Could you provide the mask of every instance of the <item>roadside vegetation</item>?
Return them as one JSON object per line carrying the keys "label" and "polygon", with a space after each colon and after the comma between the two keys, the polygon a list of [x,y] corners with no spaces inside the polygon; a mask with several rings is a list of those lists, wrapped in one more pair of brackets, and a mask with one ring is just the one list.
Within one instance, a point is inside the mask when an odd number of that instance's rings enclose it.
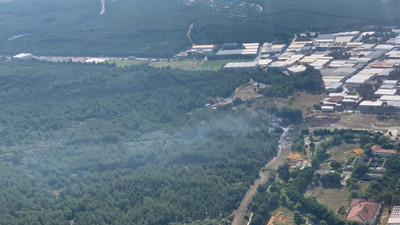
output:
{"label": "roadside vegetation", "polygon": [[[398,185],[400,178],[400,154],[387,158],[380,158],[372,155],[371,146],[376,145],[388,149],[400,149],[400,145],[394,137],[385,136],[380,133],[354,130],[342,130],[316,129],[311,131],[305,128],[299,132],[299,136],[292,140],[292,149],[293,153],[287,163],[279,167],[275,174],[271,176],[267,185],[259,189],[259,195],[253,203],[252,208],[254,215],[251,225],[265,224],[271,216],[276,214],[275,209],[279,207],[282,212],[282,207],[294,211],[293,223],[300,225],[305,223],[306,219],[321,224],[354,224],[345,221],[349,201],[353,198],[362,198],[371,201],[383,203],[384,212],[393,206],[400,204],[400,191]],[[376,164],[367,164],[372,161],[387,160],[386,169],[377,173],[373,167]],[[265,196],[275,197],[279,195],[279,204],[269,201]],[[299,161],[307,161],[298,165]],[[263,211],[266,207],[271,211]],[[384,220],[387,216],[383,215],[382,220]],[[343,157],[338,157],[341,153]],[[264,197],[264,201],[259,199]],[[297,153],[299,156],[294,157]]]}

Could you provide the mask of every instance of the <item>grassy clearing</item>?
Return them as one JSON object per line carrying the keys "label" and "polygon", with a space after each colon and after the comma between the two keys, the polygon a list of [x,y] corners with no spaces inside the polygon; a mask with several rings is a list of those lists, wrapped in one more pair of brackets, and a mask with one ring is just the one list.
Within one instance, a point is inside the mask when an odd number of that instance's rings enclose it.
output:
{"label": "grassy clearing", "polygon": [[349,198],[350,194],[348,190],[346,188],[336,189],[326,189],[321,187],[317,187],[314,191],[311,196],[316,198],[319,203],[324,205],[336,212],[339,207],[343,206],[347,206],[349,202]]}
{"label": "grassy clearing", "polygon": [[117,67],[127,67],[132,66],[141,65],[145,62],[140,61],[124,59],[110,59],[112,60],[107,60],[108,65],[109,64],[114,64],[112,63],[116,64]]}
{"label": "grassy clearing", "polygon": [[369,183],[363,183],[359,182],[360,190],[363,191],[367,191],[365,190],[369,187]]}
{"label": "grassy clearing", "polygon": [[323,100],[326,96],[326,94],[314,95],[306,93],[298,93],[300,94],[294,96],[290,98],[290,102],[291,108],[298,109],[302,111],[304,115],[306,115],[310,114],[314,110],[313,106]]}
{"label": "grassy clearing", "polygon": [[351,156],[349,155],[344,154],[344,152],[354,149],[359,148],[359,144],[349,144],[345,143],[339,146],[335,146],[331,148],[329,148],[330,160],[335,160],[341,163],[343,163]]}
{"label": "grassy clearing", "polygon": [[224,65],[230,62],[247,62],[252,60],[238,59],[234,59],[230,60],[208,60],[201,64],[202,60],[175,61],[161,61],[152,63],[149,65],[158,68],[167,68],[184,70],[193,71],[217,71],[221,69]]}

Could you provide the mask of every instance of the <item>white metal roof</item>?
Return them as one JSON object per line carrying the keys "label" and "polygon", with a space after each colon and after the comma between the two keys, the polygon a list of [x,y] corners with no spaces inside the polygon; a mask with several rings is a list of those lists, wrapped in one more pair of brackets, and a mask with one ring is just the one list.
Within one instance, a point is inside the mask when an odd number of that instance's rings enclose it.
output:
{"label": "white metal roof", "polygon": [[296,73],[304,72],[307,68],[305,66],[301,65],[296,65],[298,66],[293,66],[289,68],[288,69],[289,72]]}
{"label": "white metal roof", "polygon": [[395,95],[397,91],[397,89],[378,89],[375,93],[375,95]]}
{"label": "white metal roof", "polygon": [[365,100],[363,101],[358,105],[361,106],[382,106],[383,104],[383,102],[381,101],[369,101]]}
{"label": "white metal roof", "polygon": [[400,101],[400,95],[382,95],[384,96],[380,97],[380,100],[383,101]]}
{"label": "white metal roof", "polygon": [[256,67],[258,64],[258,62],[229,62],[231,63],[227,63],[224,67],[225,68],[247,68]]}
{"label": "white metal roof", "polygon": [[389,51],[393,49],[395,47],[392,45],[387,45],[381,44],[383,45],[378,45],[373,49],[378,50],[384,50]]}

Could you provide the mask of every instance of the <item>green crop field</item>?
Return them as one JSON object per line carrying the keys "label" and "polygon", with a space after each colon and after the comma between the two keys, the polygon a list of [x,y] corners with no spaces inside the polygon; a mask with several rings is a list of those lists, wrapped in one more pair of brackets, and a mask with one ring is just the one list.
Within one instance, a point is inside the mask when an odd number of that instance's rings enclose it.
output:
{"label": "green crop field", "polygon": [[118,67],[126,67],[139,65],[143,65],[145,62],[135,60],[121,59],[110,59],[112,60],[107,60],[107,64],[114,64]]}
{"label": "green crop field", "polygon": [[152,63],[149,65],[158,68],[165,68],[178,69],[192,71],[217,71],[221,69],[224,65],[230,62],[247,62],[251,60],[239,59],[233,59],[231,60],[208,60],[201,64],[201,60],[178,61],[161,61]]}

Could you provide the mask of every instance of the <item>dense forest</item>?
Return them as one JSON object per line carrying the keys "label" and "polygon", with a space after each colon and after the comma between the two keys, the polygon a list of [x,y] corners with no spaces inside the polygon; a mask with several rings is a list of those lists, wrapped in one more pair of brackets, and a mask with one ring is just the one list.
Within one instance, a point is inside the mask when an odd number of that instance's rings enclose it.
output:
{"label": "dense forest", "polygon": [[[243,1],[214,0],[212,4],[206,1],[196,1],[202,4],[183,5],[184,0],[106,0],[106,14],[100,15],[101,4],[99,0],[76,0],[62,1],[40,0],[18,0],[0,1],[0,18],[2,30],[0,34],[0,55],[10,55],[22,52],[31,52],[38,55],[97,56],[138,56],[167,57],[173,56],[191,44],[186,35],[190,24],[195,23],[191,34],[194,43],[254,42],[275,41],[285,42],[293,38],[292,34],[306,31],[325,32],[365,29],[371,29],[370,25],[385,26],[392,26],[400,21],[398,11],[400,7],[400,1],[360,0],[306,0],[297,1],[289,0],[258,0],[244,1],[253,4],[258,3],[262,8],[260,12],[237,6]],[[215,10],[211,5],[219,6],[220,10]],[[233,10],[235,4],[239,11]]]}
{"label": "dense forest", "polygon": [[119,68],[112,65],[77,64],[71,63],[57,64],[41,62],[3,61],[0,65],[0,193],[1,197],[0,224],[107,224],[149,224],[190,223],[196,220],[225,218],[236,208],[247,189],[264,163],[275,154],[281,130],[271,125],[271,117],[266,114],[255,115],[244,110],[234,111],[228,107],[214,110],[203,107],[215,97],[225,97],[230,95],[236,87],[249,81],[251,74],[227,72],[191,72],[157,69],[146,66]]}

